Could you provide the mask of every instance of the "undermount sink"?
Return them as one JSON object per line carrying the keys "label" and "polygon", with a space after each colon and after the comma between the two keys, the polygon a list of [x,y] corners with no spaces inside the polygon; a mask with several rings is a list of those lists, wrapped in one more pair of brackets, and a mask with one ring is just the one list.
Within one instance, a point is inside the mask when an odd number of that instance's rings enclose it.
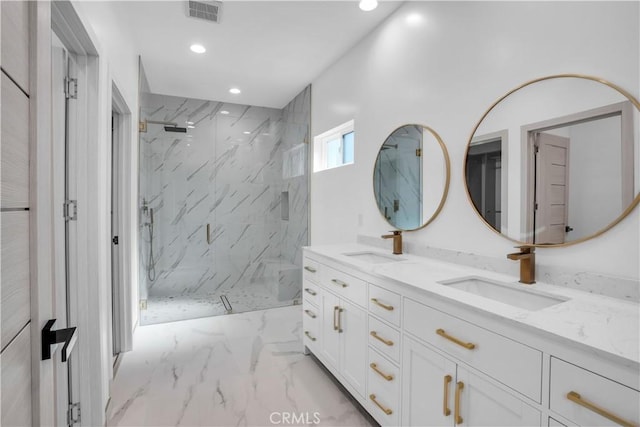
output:
{"label": "undermount sink", "polygon": [[441,284],[506,304],[533,311],[545,308],[567,301],[566,299],[541,292],[523,288],[528,285],[522,285],[522,288],[515,287],[519,285],[503,283],[475,276],[466,277],[438,282]]}
{"label": "undermount sink", "polygon": [[351,253],[343,253],[343,255],[365,262],[375,264],[387,263],[401,261],[405,259],[396,256],[390,255],[383,255],[378,253],[370,252],[355,252]]}

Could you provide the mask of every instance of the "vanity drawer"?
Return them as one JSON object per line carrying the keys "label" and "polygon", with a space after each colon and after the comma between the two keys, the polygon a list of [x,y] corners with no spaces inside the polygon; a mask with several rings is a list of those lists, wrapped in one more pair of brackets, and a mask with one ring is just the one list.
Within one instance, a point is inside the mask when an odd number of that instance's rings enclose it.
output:
{"label": "vanity drawer", "polygon": [[400,295],[369,283],[369,303],[368,307],[370,312],[390,323],[396,326],[400,327],[401,305],[401,299]]}
{"label": "vanity drawer", "polygon": [[[552,357],[551,362],[550,389],[550,409],[579,425],[624,425],[625,420],[630,425],[640,425],[640,392],[597,374],[556,358]],[[610,417],[597,414],[600,410],[602,414],[612,415]],[[617,421],[613,421],[613,417],[619,417]]]}
{"label": "vanity drawer", "polygon": [[405,297],[404,304],[404,317],[403,322],[406,331],[479,370],[537,402],[541,402],[542,372],[542,352],[492,332],[409,299]]}
{"label": "vanity drawer", "polygon": [[397,363],[399,363],[400,355],[400,335],[399,331],[383,323],[372,316],[369,316],[369,333],[368,337],[369,341],[369,345],[376,349]]}
{"label": "vanity drawer", "polygon": [[320,290],[318,285],[310,281],[304,280],[303,283],[303,288],[302,293],[304,301],[308,301],[315,306],[319,306],[320,298]]}
{"label": "vanity drawer", "polygon": [[319,344],[318,338],[319,338],[320,319],[319,315],[320,313],[318,309],[307,301],[304,301],[303,306],[303,342],[307,347],[316,349]]}
{"label": "vanity drawer", "polygon": [[[401,390],[400,385],[400,369],[390,362],[371,347],[368,350],[369,354],[367,399],[369,406],[369,411],[380,424],[385,425],[400,425],[400,420],[399,415]],[[382,407],[380,407],[372,400],[371,395]]]}
{"label": "vanity drawer", "polygon": [[304,258],[303,263],[303,279],[318,283],[320,282],[320,273],[321,265],[317,262],[308,258]]}
{"label": "vanity drawer", "polygon": [[329,267],[323,266],[322,275],[322,284],[328,289],[342,297],[348,299],[357,304],[363,307],[366,307],[367,283],[363,280]]}

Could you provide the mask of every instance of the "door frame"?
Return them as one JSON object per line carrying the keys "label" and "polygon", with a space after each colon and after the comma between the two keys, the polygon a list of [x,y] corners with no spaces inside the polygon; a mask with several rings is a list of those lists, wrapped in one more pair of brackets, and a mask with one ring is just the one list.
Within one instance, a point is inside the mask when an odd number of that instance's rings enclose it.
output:
{"label": "door frame", "polygon": [[630,101],[624,101],[600,107],[550,119],[528,124],[521,126],[521,152],[525,155],[521,156],[521,169],[524,175],[521,181],[521,192],[524,196],[521,200],[521,214],[520,219],[522,240],[528,243],[532,243],[535,232],[529,234],[529,230],[533,230],[534,217],[535,171],[535,141],[534,134],[554,129],[619,115],[621,119],[621,156],[622,206],[630,205],[633,201],[635,196],[634,187],[635,176],[634,169],[634,136],[633,131],[634,123],[633,106]]}

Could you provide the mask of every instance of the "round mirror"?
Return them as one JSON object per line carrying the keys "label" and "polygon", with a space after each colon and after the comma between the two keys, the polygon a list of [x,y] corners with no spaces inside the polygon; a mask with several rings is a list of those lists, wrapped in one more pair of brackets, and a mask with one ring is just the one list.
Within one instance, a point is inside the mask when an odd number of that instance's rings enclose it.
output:
{"label": "round mirror", "polygon": [[432,129],[423,125],[410,124],[399,127],[388,136],[380,148],[374,168],[373,183],[375,198],[380,212],[393,227],[407,231],[423,228],[435,218],[442,208],[448,191],[450,162],[447,150],[439,135]]}
{"label": "round mirror", "polygon": [[639,104],[630,94],[613,84],[594,77],[575,75],[556,75],[528,82],[509,92],[493,104],[476,125],[468,144],[465,162],[465,180],[469,199],[486,224],[506,237],[519,243],[541,246],[574,244],[598,236],[619,222],[638,204],[640,187]]}

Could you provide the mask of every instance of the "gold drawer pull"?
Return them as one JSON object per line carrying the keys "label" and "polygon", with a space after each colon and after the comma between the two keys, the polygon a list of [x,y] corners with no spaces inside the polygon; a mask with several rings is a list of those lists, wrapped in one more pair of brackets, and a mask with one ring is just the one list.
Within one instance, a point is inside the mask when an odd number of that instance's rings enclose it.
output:
{"label": "gold drawer pull", "polygon": [[460,414],[460,396],[462,391],[464,387],[464,383],[462,382],[458,382],[457,385],[455,395],[455,413],[454,415],[456,424],[461,424],[463,423],[463,419],[461,415]]}
{"label": "gold drawer pull", "polygon": [[346,288],[348,286],[347,283],[344,282],[340,280],[336,279],[333,279],[330,281],[337,285],[343,287],[341,288]]}
{"label": "gold drawer pull", "polygon": [[437,329],[436,332],[438,335],[459,345],[467,349],[471,350],[475,348],[475,344],[471,343],[464,342],[456,338],[449,335],[442,329]]}
{"label": "gold drawer pull", "polygon": [[304,269],[312,273],[316,273],[318,271],[314,268],[309,266],[305,266]]}
{"label": "gold drawer pull", "polygon": [[378,368],[376,363],[371,363],[370,366],[373,370],[387,381],[392,381],[394,377],[390,374],[385,374]]}
{"label": "gold drawer pull", "polygon": [[567,395],[567,399],[596,413],[610,420],[619,425],[627,427],[635,427],[636,425],[619,417],[604,409],[599,407],[594,404],[582,399],[580,394],[574,391],[570,391]]}
{"label": "gold drawer pull", "polygon": [[378,306],[386,310],[390,311],[394,310],[394,307],[390,305],[386,305],[382,303],[379,302],[377,298],[371,298],[371,301]]}
{"label": "gold drawer pull", "polygon": [[379,336],[376,331],[371,331],[370,334],[373,337],[388,346],[393,346],[393,341],[389,340],[387,340]]}
{"label": "gold drawer pull", "polygon": [[449,384],[451,383],[452,379],[451,375],[447,375],[444,377],[443,408],[443,412],[444,416],[448,416],[452,413],[451,412],[448,406],[448,404]]}
{"label": "gold drawer pull", "polygon": [[317,317],[312,311],[308,310],[304,310],[305,313],[310,317],[314,319]]}
{"label": "gold drawer pull", "polygon": [[315,296],[317,295],[317,293],[309,288],[305,288],[305,292],[309,293],[310,295]]}
{"label": "gold drawer pull", "polygon": [[312,337],[308,331],[306,331],[304,332],[307,337],[312,341],[316,341],[316,337],[315,339],[313,336]]}
{"label": "gold drawer pull", "polygon": [[386,415],[390,415],[394,412],[392,410],[381,405],[376,399],[376,398],[375,394],[370,394],[369,398],[373,401],[375,405],[379,407]]}

